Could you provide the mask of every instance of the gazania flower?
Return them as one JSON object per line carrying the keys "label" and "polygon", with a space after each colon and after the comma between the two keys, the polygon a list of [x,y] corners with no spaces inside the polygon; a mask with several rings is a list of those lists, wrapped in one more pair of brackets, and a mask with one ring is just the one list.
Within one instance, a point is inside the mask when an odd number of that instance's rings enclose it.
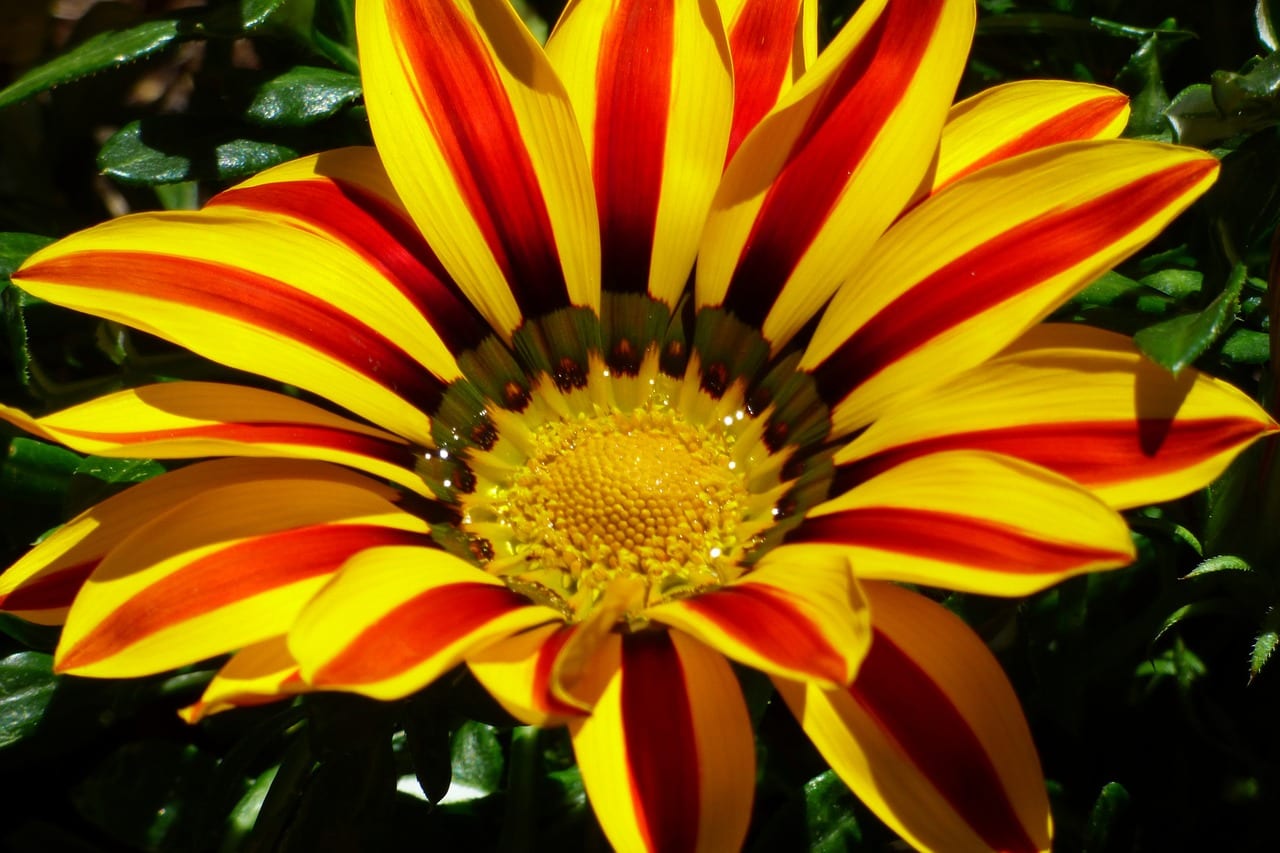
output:
{"label": "gazania flower", "polygon": [[36,296],[141,329],[303,393],[181,381],[119,392],[42,418],[4,409],[11,423],[85,453],[176,459],[210,457],[134,487],[73,519],[7,571],[0,583],[5,610],[64,628],[55,661],[61,672],[118,679],[232,654],[187,718],[318,689],[403,698],[462,662],[514,716],[532,725],[568,725],[588,795],[610,841],[620,849],[732,849],[744,841],[754,788],[754,737],[730,660],[766,672],[813,742],[859,797],[918,848],[1047,850],[1052,827],[1037,758],[1011,688],[980,639],[944,609],[894,581],[1018,597],[1077,573],[1125,565],[1134,553],[1118,509],[1196,490],[1274,423],[1239,391],[1191,371],[1170,378],[1115,334],[1035,324],[1085,284],[1141,246],[1214,181],[1216,162],[1200,151],[1114,139],[1127,117],[1124,97],[1097,86],[1036,82],[999,87],[949,109],[974,25],[973,0],[867,0],[821,56],[815,56],[811,6],[794,0],[572,2],[543,51],[503,0],[360,0],[357,13],[367,107],[377,149],[338,150],[283,165],[216,196],[201,213],[138,213],[71,236],[31,257],[13,280]]}

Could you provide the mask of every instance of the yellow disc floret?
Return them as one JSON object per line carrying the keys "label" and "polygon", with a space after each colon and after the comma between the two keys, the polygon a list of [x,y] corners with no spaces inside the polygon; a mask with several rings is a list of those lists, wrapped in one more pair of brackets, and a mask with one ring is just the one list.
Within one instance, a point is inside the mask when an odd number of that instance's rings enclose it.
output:
{"label": "yellow disc floret", "polygon": [[668,407],[649,406],[628,412],[611,412],[546,423],[533,431],[532,452],[515,474],[485,499],[489,517],[506,532],[502,548],[511,558],[504,572],[515,586],[543,589],[579,618],[620,582],[638,590],[634,607],[627,607],[629,620],[638,619],[637,608],[720,585],[737,575],[738,560],[747,544],[738,540],[738,531],[750,497],[732,456],[733,435],[723,428],[692,425]]}

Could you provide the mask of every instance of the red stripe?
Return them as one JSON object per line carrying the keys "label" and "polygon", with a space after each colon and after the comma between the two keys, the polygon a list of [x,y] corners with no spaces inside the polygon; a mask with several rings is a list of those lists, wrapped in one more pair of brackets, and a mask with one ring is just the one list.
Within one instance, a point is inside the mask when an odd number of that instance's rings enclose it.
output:
{"label": "red stripe", "polygon": [[1038,851],[1037,845],[1031,840],[1018,817],[989,755],[957,707],[924,670],[881,631],[875,630],[869,652],[849,693],[970,827],[994,851]]}
{"label": "red stripe", "polygon": [[318,670],[311,681],[317,686],[369,684],[395,677],[420,664],[493,621],[513,611],[530,605],[528,600],[505,587],[464,581],[430,589],[399,605],[362,631],[333,659]]}
{"label": "red stripe", "polygon": [[793,61],[794,40],[780,35],[794,32],[800,13],[800,0],[787,0],[783,2],[763,2],[759,0],[747,0],[728,37],[734,76],[734,116],[727,155],[730,159],[743,139],[776,103]]}
{"label": "red stripe", "polygon": [[1177,201],[1189,188],[1217,168],[1215,161],[1198,161],[1180,164],[1144,177],[1070,209],[1051,211],[1018,225],[963,254],[900,294],[859,328],[813,372],[821,394],[832,405],[845,398],[853,389],[945,332],[1028,291],[1116,243]]}
{"label": "red stripe", "polygon": [[228,441],[250,445],[263,444],[297,445],[339,451],[387,462],[411,470],[415,467],[416,459],[409,445],[332,427],[289,423],[265,423],[221,423],[198,426],[135,432],[105,432],[60,428],[59,432],[82,439],[115,443],[125,445],[149,442],[205,439]]}
{"label": "red stripe", "polygon": [[644,293],[647,289],[662,180],[671,92],[674,39],[674,12],[672,0],[619,0],[603,33],[596,76],[597,99],[594,134],[593,174],[599,207],[603,258],[603,280],[608,291]]}
{"label": "red stripe", "polygon": [[384,199],[354,184],[328,178],[268,184],[228,190],[212,198],[207,207],[230,205],[295,219],[308,224],[347,247],[384,275],[417,309],[455,354],[475,347],[491,330],[455,285],[413,223]]}
{"label": "red stripe", "polygon": [[844,657],[796,604],[779,591],[748,583],[731,586],[686,600],[683,606],[709,619],[735,642],[753,649],[766,658],[781,666],[815,675],[837,683],[844,682],[847,672]]}
{"label": "red stripe", "polygon": [[317,297],[275,279],[219,263],[141,251],[94,251],[74,253],[33,265],[24,271],[24,277],[101,290],[134,294],[215,313],[301,343],[396,393],[425,412],[435,411],[445,386],[418,362],[375,329]]}
{"label": "red stripe", "polygon": [[23,611],[55,610],[69,607],[88,577],[101,561],[100,556],[36,578],[18,587],[7,595],[0,595],[0,610],[12,612]]}
{"label": "red stripe", "polygon": [[163,630],[276,589],[336,571],[350,556],[374,546],[403,544],[426,545],[431,541],[425,534],[372,525],[321,524],[252,538],[199,558],[136,593],[114,610],[62,657],[58,666],[63,670],[84,666],[111,656]]}
{"label": "red stripe", "polygon": [[1011,526],[980,518],[924,509],[865,507],[809,518],[787,538],[789,542],[827,542],[871,548],[918,557],[1014,574],[1035,574],[1060,572],[1103,561],[1128,561],[1128,553],[1038,539]]}
{"label": "red stripe", "polygon": [[668,631],[656,631],[624,635],[622,656],[621,719],[632,794],[647,849],[675,853],[696,850],[701,808],[699,758],[690,699],[680,658]]}
{"label": "red stripe", "polygon": [[954,450],[985,450],[1019,458],[1053,470],[1087,486],[1099,486],[1157,477],[1181,470],[1242,445],[1262,433],[1258,422],[1242,418],[1208,418],[1190,421],[1167,418],[1143,418],[1136,421],[1101,421],[1028,424],[936,436],[893,447],[859,460],[837,466],[831,494],[843,493],[881,472],[918,457]]}
{"label": "red stripe", "polygon": [[[403,48],[422,111],[437,138],[468,207],[514,293],[515,299],[525,316],[534,316],[570,304],[547,207],[520,129],[489,50],[451,2],[387,3],[389,24]],[[486,17],[505,17],[507,11],[478,4],[475,8],[483,26]],[[527,79],[533,73],[531,56],[522,58],[523,66],[511,70]],[[503,28],[506,21],[496,21],[493,26]]]}
{"label": "red stripe", "polygon": [[546,713],[574,716],[581,716],[583,711],[558,699],[552,690],[552,675],[555,662],[561,651],[577,629],[577,626],[565,626],[558,629],[549,636],[538,651],[532,678],[531,695],[542,711]]}
{"label": "red stripe", "polygon": [[725,298],[725,306],[747,324],[760,327],[789,276],[829,218],[829,214],[881,130],[901,102],[917,68],[930,45],[944,4],[941,0],[899,0],[890,5],[863,38],[827,90],[793,145],[786,164],[767,192],[734,273]]}
{"label": "red stripe", "polygon": [[1128,99],[1123,95],[1116,94],[1102,96],[1074,106],[1031,128],[1018,137],[994,149],[959,171],[934,190],[935,191],[984,167],[1020,154],[1068,141],[1093,139],[1103,132],[1128,104]]}

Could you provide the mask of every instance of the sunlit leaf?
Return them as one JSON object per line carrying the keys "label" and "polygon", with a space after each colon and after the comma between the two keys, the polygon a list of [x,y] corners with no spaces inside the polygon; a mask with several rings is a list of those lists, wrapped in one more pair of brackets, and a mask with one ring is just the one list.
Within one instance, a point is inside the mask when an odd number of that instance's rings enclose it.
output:
{"label": "sunlit leaf", "polygon": [[55,677],[52,672],[52,655],[25,650],[0,658],[0,751],[11,747],[36,732],[42,722],[42,717],[52,699],[56,685]]}
{"label": "sunlit leaf", "polygon": [[1135,342],[1145,354],[1175,374],[1193,362],[1202,354],[1222,335],[1235,319],[1239,296],[1248,271],[1243,265],[1237,265],[1220,294],[1203,310],[1197,313],[1176,317],[1139,331],[1135,336]]}
{"label": "sunlit leaf", "polygon": [[358,100],[362,91],[360,80],[357,75],[325,68],[298,66],[262,83],[246,113],[250,121],[264,125],[301,126],[332,116],[343,107]]}
{"label": "sunlit leaf", "polygon": [[129,123],[108,139],[99,153],[98,166],[103,172],[124,183],[144,185],[162,184],[201,179],[225,181],[249,175],[297,156],[297,150],[283,145],[237,135],[237,129],[218,122],[205,122],[182,116],[159,116]]}
{"label": "sunlit leaf", "polygon": [[1276,648],[1280,643],[1280,611],[1274,607],[1268,610],[1261,623],[1258,633],[1255,638],[1250,657],[1250,680],[1255,679],[1271,658]]}

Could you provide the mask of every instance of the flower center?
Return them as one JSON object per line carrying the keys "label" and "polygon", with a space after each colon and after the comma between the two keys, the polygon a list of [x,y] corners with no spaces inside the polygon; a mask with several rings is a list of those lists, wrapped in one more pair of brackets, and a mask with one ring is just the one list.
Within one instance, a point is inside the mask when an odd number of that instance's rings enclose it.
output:
{"label": "flower center", "polygon": [[741,540],[742,522],[751,498],[733,455],[733,425],[696,426],[666,407],[650,405],[628,412],[612,412],[545,423],[533,431],[527,461],[485,502],[508,536],[495,555],[499,562],[509,553],[512,565],[502,570],[516,588],[542,588],[577,618],[589,611],[617,581],[643,592],[627,610],[633,618],[639,608],[721,585],[741,573],[738,563],[748,543]]}

